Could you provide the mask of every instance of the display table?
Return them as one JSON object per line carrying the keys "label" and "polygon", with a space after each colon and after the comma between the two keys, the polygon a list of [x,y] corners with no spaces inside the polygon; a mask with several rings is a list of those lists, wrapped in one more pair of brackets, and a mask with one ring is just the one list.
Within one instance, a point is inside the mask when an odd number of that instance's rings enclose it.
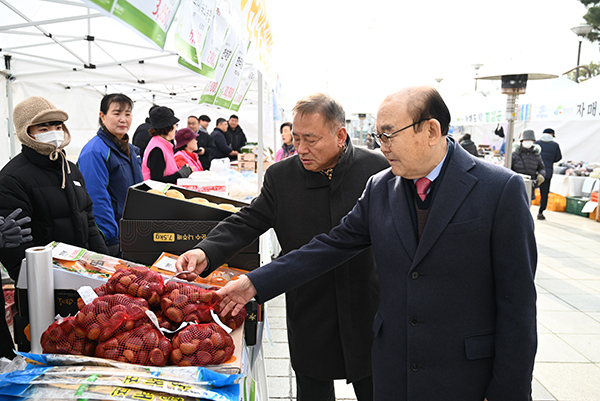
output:
{"label": "display table", "polygon": [[568,176],[555,174],[552,178],[550,184],[550,192],[566,197],[569,196],[582,196],[582,188],[585,181],[587,177],[572,176]]}

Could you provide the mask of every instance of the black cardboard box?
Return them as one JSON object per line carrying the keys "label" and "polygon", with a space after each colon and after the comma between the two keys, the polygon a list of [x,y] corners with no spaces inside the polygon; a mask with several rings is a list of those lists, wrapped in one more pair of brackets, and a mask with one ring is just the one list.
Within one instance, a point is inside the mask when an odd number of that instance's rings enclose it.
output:
{"label": "black cardboard box", "polygon": [[[199,242],[204,239],[211,230],[218,225],[219,221],[175,220],[128,220],[122,219],[120,222],[120,233],[121,249],[125,252],[146,252],[152,250],[159,249],[165,252],[180,254],[192,248]],[[259,253],[259,248],[258,239],[240,252],[245,253]]]}
{"label": "black cardboard box", "polygon": [[[219,221],[231,216],[233,212],[196,203],[147,192],[151,188],[146,184],[142,182],[129,188],[126,199],[123,214],[123,219],[128,220],[182,220]],[[187,198],[201,197],[218,204],[223,203],[228,203],[238,207],[248,206],[248,203],[231,199],[194,191],[173,185],[170,187],[179,191]]]}

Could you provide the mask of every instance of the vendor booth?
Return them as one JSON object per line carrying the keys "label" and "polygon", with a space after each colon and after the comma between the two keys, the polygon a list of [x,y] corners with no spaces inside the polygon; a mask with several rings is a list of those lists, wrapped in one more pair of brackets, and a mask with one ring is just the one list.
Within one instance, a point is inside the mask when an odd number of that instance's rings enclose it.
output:
{"label": "vendor booth", "polygon": [[[57,243],[31,250],[32,256],[25,261],[16,288],[15,338],[24,359],[42,365],[41,371],[17,367],[17,373],[1,376],[2,394],[24,398],[127,399],[170,399],[267,400],[261,345],[264,311],[255,303],[249,303],[245,319],[218,316],[218,302],[214,294],[219,286],[260,265],[261,244],[254,243],[208,277],[190,285],[174,277],[174,259],[199,241],[220,221],[248,203],[244,200],[227,198],[227,194],[195,191],[192,182],[186,187],[154,187],[149,181],[130,188],[121,227],[122,260]],[[213,121],[237,114],[249,141],[257,143],[254,155],[255,186],[260,187],[266,147],[279,148],[280,137],[274,133],[274,97],[268,87],[275,87],[269,60],[272,38],[263,3],[238,0],[172,0],[157,3],[115,0],[29,1],[26,6],[15,0],[0,3],[0,97],[8,100],[0,108],[0,162],[2,166],[20,150],[11,118],[14,105],[31,96],[43,96],[70,114],[67,123],[73,139],[66,152],[75,162],[82,147],[97,133],[100,99],[107,93],[122,92],[134,100],[132,133],[144,121],[152,104],[171,107],[182,122],[192,115],[208,114]],[[76,366],[78,374],[65,373],[65,366]],[[168,197],[168,191],[178,191],[180,198]],[[162,289],[144,290],[163,282]],[[137,300],[124,302],[122,297],[130,297]],[[47,277],[42,283],[34,278]]]}

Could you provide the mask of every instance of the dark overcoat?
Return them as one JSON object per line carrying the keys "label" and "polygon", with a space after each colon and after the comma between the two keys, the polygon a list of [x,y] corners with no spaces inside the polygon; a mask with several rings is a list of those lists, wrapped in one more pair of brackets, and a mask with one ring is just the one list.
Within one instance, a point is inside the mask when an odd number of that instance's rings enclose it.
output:
{"label": "dark overcoat", "polygon": [[[197,247],[205,251],[214,269],[270,228],[274,228],[284,254],[301,247],[318,234],[325,233],[338,224],[344,215],[350,211],[362,193],[369,177],[390,165],[381,153],[353,147],[348,140],[347,149],[336,166],[331,180],[321,173],[306,171],[297,155],[274,164],[266,171],[264,183],[259,196],[247,207],[223,221]],[[372,322],[378,303],[378,288],[376,270],[371,250],[367,249],[339,268],[286,293],[287,328],[292,366],[298,372],[319,379],[346,379],[351,382],[371,375],[370,353],[373,335]]]}
{"label": "dark overcoat", "polygon": [[[356,206],[329,235],[319,235],[306,246],[248,274],[258,292],[258,301],[265,301],[308,279],[313,279],[365,247],[371,246],[375,255],[380,281],[380,305],[374,320],[373,373],[375,400],[430,401],[482,401],[486,396],[488,400],[529,401],[534,360],[537,344],[534,276],[537,258],[533,224],[522,179],[509,170],[472,157],[457,145],[435,193],[421,240],[417,240],[412,224],[404,184],[389,169],[373,177]],[[356,291],[354,298],[364,298],[364,291]]]}

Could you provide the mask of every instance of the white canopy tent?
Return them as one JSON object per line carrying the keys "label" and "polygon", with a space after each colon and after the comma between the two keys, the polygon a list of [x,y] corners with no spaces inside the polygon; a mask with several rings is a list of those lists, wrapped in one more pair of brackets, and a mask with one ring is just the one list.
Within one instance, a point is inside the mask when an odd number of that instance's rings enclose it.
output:
{"label": "white canopy tent", "polygon": [[0,77],[0,97],[3,101],[0,107],[0,165],[4,165],[10,157],[20,151],[20,144],[15,137],[11,116],[14,105],[30,96],[43,96],[69,113],[68,126],[73,138],[67,149],[70,158],[76,159],[81,149],[97,132],[100,100],[105,93],[123,92],[134,100],[134,118],[130,133],[148,116],[148,109],[154,104],[171,107],[184,126],[188,115],[208,114],[212,120],[210,130],[218,117],[228,118],[232,114],[237,114],[249,141],[260,142],[267,147],[277,148],[280,137],[274,133],[272,102],[260,74],[254,81],[239,111],[235,112],[215,106],[198,103],[208,79],[178,65],[178,56],[173,49],[173,35],[169,33],[164,52],[127,27],[87,6],[79,0],[0,0]]}
{"label": "white canopy tent", "polygon": [[[592,162],[600,162],[600,77],[596,77],[579,84],[569,80],[565,75],[552,80],[528,82],[527,93],[518,97],[518,107],[515,124],[515,140],[517,140],[524,129],[533,129],[538,139],[545,128],[553,128],[556,132],[556,141],[560,144],[564,160]],[[499,90],[498,93],[485,97],[479,91],[466,94],[457,102],[451,105],[452,121],[456,137],[469,132],[476,144],[487,144],[499,149],[504,140],[493,133],[500,124],[506,130],[506,95],[501,95]]]}

